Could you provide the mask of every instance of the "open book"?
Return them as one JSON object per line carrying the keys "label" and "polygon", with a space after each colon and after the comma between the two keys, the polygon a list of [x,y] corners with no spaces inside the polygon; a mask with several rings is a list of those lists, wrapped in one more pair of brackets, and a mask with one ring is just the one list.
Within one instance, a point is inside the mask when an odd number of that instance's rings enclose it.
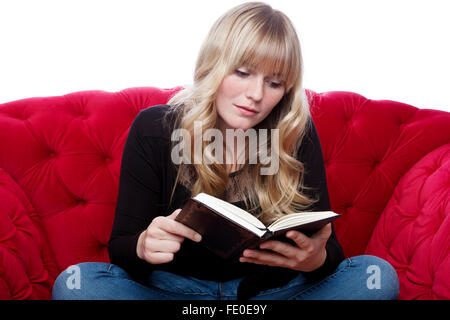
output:
{"label": "open book", "polygon": [[274,237],[281,235],[290,230],[295,229],[309,236],[340,215],[331,211],[309,212],[303,212],[288,214],[278,219],[266,227],[263,223],[254,216],[244,210],[225,201],[204,193],[201,193],[196,196],[188,200],[176,218],[176,220],[191,228],[202,235],[202,239],[201,243],[213,252],[226,259],[239,257],[241,253],[244,249],[257,247],[259,243]]}

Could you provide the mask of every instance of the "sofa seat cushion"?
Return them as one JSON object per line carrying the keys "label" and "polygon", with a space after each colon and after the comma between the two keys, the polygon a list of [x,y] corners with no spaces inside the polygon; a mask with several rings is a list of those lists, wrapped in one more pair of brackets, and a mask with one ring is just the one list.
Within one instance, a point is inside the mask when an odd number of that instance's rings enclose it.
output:
{"label": "sofa seat cushion", "polygon": [[426,156],[413,167],[400,181],[379,220],[375,228],[365,253],[375,255],[383,258],[391,263],[397,271],[400,279],[400,299],[448,299],[450,294],[450,154],[450,143],[437,149]]}

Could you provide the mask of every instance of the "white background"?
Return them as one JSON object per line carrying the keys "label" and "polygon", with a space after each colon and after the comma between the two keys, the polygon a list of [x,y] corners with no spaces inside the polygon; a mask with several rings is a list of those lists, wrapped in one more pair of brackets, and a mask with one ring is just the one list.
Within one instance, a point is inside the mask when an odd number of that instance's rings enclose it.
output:
{"label": "white background", "polygon": [[[139,86],[171,87],[191,83],[195,61],[201,44],[213,22],[228,9],[245,1],[233,0],[160,0],[76,0],[0,0],[0,103],[28,97],[58,95],[81,90],[96,90],[117,91],[125,88]],[[357,92],[369,98],[396,100],[422,108],[440,109],[450,111],[450,3],[444,0],[267,0],[274,8],[282,10],[290,17],[299,33],[305,65],[305,87],[318,92],[340,90]]]}

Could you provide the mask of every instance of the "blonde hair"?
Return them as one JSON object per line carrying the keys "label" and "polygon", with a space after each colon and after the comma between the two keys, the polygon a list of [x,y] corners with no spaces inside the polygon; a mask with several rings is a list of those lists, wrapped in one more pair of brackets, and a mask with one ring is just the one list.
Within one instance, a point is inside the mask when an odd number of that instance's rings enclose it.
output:
{"label": "blonde hair", "polygon": [[[203,129],[216,128],[217,114],[215,104],[217,90],[225,76],[230,74],[238,68],[245,66],[270,74],[279,74],[285,84],[285,95],[268,116],[257,126],[272,129],[279,129],[279,171],[273,175],[260,175],[261,163],[244,166],[245,176],[252,179],[243,179],[244,200],[249,211],[255,210],[260,207],[260,219],[267,223],[282,215],[306,209],[313,201],[304,194],[303,177],[304,167],[295,157],[305,132],[310,115],[309,108],[302,86],[302,77],[303,67],[299,39],[291,22],[282,12],[272,9],[269,5],[259,2],[249,2],[231,9],[215,22],[201,48],[196,65],[193,85],[179,92],[168,102],[178,114],[177,126],[186,130],[194,140],[194,121],[202,121]],[[203,192],[220,197],[224,194],[229,177],[224,164],[215,163],[209,164],[193,164],[196,176],[191,191],[193,196]],[[181,175],[188,170],[188,166],[180,164],[174,190]]]}

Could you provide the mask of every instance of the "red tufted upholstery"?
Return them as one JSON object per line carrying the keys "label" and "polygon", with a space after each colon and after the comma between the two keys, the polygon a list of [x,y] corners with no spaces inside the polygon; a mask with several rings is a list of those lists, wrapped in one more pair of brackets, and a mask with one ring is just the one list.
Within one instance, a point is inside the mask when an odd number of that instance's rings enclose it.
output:
{"label": "red tufted upholstery", "polygon": [[97,91],[80,92],[58,97],[26,99],[0,105],[0,201],[2,205],[0,209],[0,298],[13,299],[46,299],[51,297],[51,287],[57,275],[69,265],[84,261],[109,261],[106,247],[112,225],[119,178],[119,171],[122,151],[131,122],[140,110],[147,106],[164,103],[176,89],[164,90],[153,88],[132,88],[116,93]]}
{"label": "red tufted upholstery", "polygon": [[450,295],[449,279],[450,265],[449,247],[450,237],[450,143],[433,151],[421,160],[402,178],[381,217],[374,231],[366,251],[389,261],[396,269],[402,284],[400,299],[449,299]]}
{"label": "red tufted upholstery", "polygon": [[334,210],[344,215],[335,222],[337,234],[347,257],[364,253],[376,255],[389,261],[397,270],[400,278],[400,299],[450,299],[450,291],[450,113],[434,110],[421,110],[408,105],[392,101],[376,101],[367,99],[358,94],[341,92],[331,92],[313,95],[311,108],[323,147],[331,203]]}
{"label": "red tufted upholstery", "polygon": [[[54,278],[67,266],[83,261],[108,261],[106,246],[112,224],[119,177],[121,154],[131,122],[140,110],[149,106],[166,102],[177,89],[148,88],[129,88],[116,93],[100,91],[86,91],[55,97],[25,99],[0,105],[0,243],[0,299],[49,299]],[[333,209],[344,215],[336,221],[336,231],[347,256],[365,253],[377,255],[386,259],[396,267],[401,280],[401,298],[450,298],[449,253],[449,217],[450,114],[442,111],[422,110],[393,101],[372,101],[352,92],[311,93],[311,110],[323,145],[331,200]]]}

